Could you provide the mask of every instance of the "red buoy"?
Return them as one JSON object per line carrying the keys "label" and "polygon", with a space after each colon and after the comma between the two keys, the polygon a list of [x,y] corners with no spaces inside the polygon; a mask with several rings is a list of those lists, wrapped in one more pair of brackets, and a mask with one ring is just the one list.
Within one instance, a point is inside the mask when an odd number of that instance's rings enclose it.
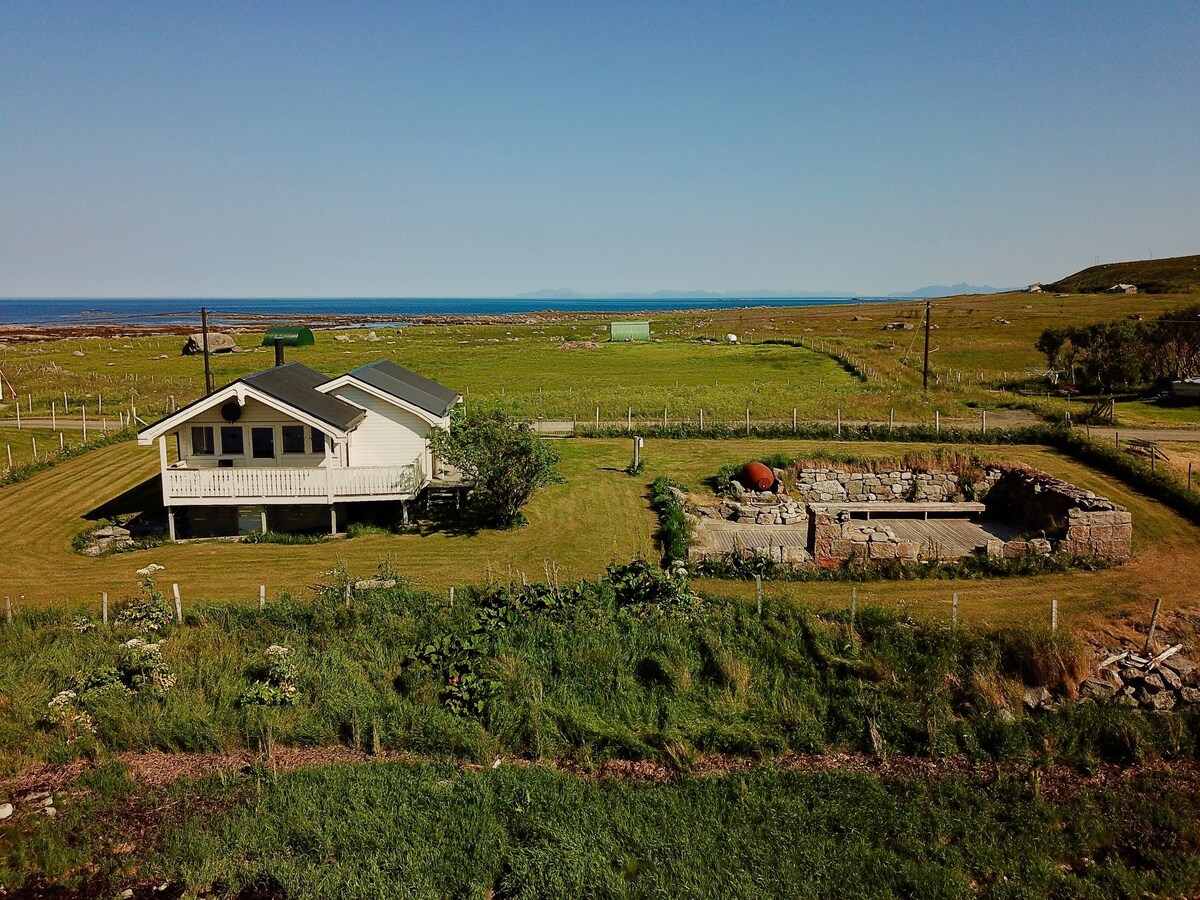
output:
{"label": "red buoy", "polygon": [[747,463],[741,471],[738,478],[742,485],[749,490],[762,491],[770,490],[775,485],[775,476],[769,467],[760,462],[755,461]]}

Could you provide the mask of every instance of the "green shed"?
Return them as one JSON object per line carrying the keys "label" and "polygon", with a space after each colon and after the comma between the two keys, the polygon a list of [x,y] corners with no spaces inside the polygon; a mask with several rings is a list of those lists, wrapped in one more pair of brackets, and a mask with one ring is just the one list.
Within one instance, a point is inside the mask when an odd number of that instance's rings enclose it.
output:
{"label": "green shed", "polygon": [[272,326],[266,331],[261,346],[273,346],[277,340],[284,346],[309,346],[315,344],[315,338],[312,330],[306,327]]}
{"label": "green shed", "polygon": [[638,322],[612,322],[610,326],[610,342],[646,341],[650,341],[650,324],[648,320]]}

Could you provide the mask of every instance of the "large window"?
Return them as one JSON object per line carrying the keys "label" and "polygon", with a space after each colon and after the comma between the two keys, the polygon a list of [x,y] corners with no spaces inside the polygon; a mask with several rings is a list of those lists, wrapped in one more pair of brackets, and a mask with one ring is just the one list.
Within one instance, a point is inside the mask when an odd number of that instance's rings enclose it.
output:
{"label": "large window", "polygon": [[270,427],[252,427],[251,432],[252,456],[256,458],[275,458],[275,450],[274,429]]}
{"label": "large window", "polygon": [[220,432],[222,455],[244,455],[244,432],[242,426],[222,426]]}
{"label": "large window", "polygon": [[193,456],[215,455],[214,439],[214,429],[210,426],[192,426],[191,431],[191,447]]}
{"label": "large window", "polygon": [[281,427],[282,448],[283,454],[302,454],[306,452],[305,439],[305,428],[301,425],[285,425]]}

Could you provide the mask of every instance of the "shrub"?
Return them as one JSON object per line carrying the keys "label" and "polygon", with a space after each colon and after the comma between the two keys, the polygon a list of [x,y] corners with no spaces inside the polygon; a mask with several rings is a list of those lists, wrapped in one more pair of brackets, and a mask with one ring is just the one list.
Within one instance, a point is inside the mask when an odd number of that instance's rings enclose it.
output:
{"label": "shrub", "polygon": [[682,503],[675,492],[685,490],[682,485],[664,476],[660,476],[651,484],[650,495],[650,502],[653,509],[658,513],[660,521],[660,538],[665,562],[676,560],[686,560],[691,539],[691,530]]}
{"label": "shrub", "polygon": [[282,706],[294,703],[297,697],[296,668],[291,659],[292,651],[288,646],[273,644],[264,651],[264,661],[253,669],[250,674],[252,680],[250,685],[239,698],[239,704],[243,706]]}
{"label": "shrub", "polygon": [[142,597],[132,599],[116,614],[115,625],[128,627],[139,632],[158,632],[166,629],[173,621],[173,615],[156,583],[156,573],[163,570],[163,566],[152,563],[136,572],[143,578],[139,581]]}
{"label": "shrub", "polygon": [[680,570],[668,573],[643,559],[636,559],[626,564],[611,564],[606,567],[607,579],[612,585],[616,602],[619,607],[628,608],[641,613],[656,611],[684,616],[696,613],[704,603],[688,586],[686,571]]}
{"label": "shrub", "polygon": [[329,535],[319,532],[312,533],[296,532],[281,532],[252,530],[242,537],[243,542],[253,544],[309,545],[323,543],[329,540]]}
{"label": "shrub", "polygon": [[487,525],[510,527],[519,523],[522,509],[540,487],[562,481],[555,468],[560,459],[557,450],[537,436],[527,423],[517,421],[501,410],[474,410],[468,416],[458,411],[452,430],[434,429],[429,440],[433,452],[473,481],[473,487],[468,501]]}

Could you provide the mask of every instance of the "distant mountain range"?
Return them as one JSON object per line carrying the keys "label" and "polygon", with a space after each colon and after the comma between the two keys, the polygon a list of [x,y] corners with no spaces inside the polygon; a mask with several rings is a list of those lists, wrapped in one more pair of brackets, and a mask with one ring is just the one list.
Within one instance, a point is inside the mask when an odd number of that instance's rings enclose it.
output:
{"label": "distant mountain range", "polygon": [[845,291],[833,291],[817,292],[812,291],[759,289],[743,291],[724,291],[716,292],[701,290],[681,291],[663,290],[650,293],[624,292],[597,293],[576,291],[570,288],[546,289],[516,295],[511,299],[528,300],[588,300],[605,299],[638,300],[717,299],[821,298],[827,297],[876,296],[894,297],[900,299],[916,299],[942,297],[963,294],[999,293],[1005,290],[987,285],[973,285],[962,283],[954,285],[931,285],[906,293],[892,293],[877,295],[868,293]]}
{"label": "distant mountain range", "polygon": [[1014,290],[1013,288],[998,288],[988,285],[973,285],[965,283],[959,283],[954,285],[931,285],[906,293],[893,293],[885,295],[891,297],[921,299],[954,296],[968,294],[984,294],[999,293]]}

